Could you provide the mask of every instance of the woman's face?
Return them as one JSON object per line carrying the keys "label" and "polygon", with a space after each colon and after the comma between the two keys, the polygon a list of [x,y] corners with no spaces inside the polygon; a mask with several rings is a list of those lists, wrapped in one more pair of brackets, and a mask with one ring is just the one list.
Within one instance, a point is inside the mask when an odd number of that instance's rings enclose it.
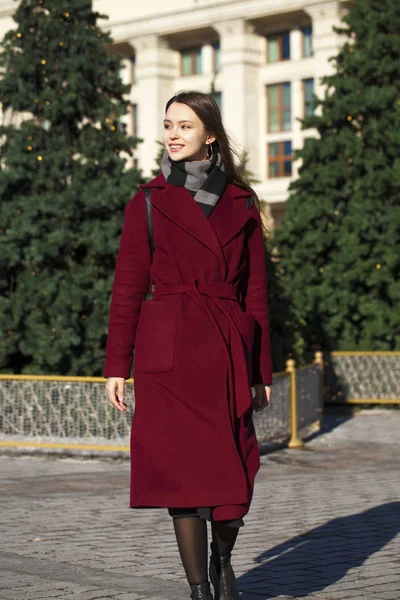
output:
{"label": "woman's face", "polygon": [[193,110],[188,105],[181,103],[175,102],[171,104],[166,113],[164,121],[164,133],[163,140],[171,160],[178,161],[183,160],[200,161],[206,158],[208,146],[206,143],[215,141],[215,137],[207,132],[202,122]]}

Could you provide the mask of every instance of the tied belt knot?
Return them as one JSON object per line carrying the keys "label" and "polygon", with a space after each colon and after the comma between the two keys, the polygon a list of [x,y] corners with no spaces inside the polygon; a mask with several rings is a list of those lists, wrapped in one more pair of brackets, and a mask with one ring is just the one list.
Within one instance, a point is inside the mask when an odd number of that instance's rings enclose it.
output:
{"label": "tied belt knot", "polygon": [[204,296],[232,300],[237,302],[239,301],[238,292],[234,285],[222,282],[202,283],[196,279],[192,279],[184,283],[171,285],[162,283],[153,284],[151,290],[155,297],[159,295],[168,295],[172,294],[185,293],[189,295]]}
{"label": "tied belt knot", "polygon": [[177,294],[187,294],[209,317],[222,344],[226,356],[230,385],[229,393],[235,396],[236,417],[239,417],[252,407],[252,400],[244,347],[241,334],[229,308],[220,303],[218,305],[226,317],[229,325],[230,335],[230,343],[226,340],[214,313],[207,298],[214,299],[222,299],[239,302],[239,292],[234,285],[223,282],[201,283],[195,278],[181,284],[168,284],[160,283],[152,284],[151,291],[155,299],[159,296]]}

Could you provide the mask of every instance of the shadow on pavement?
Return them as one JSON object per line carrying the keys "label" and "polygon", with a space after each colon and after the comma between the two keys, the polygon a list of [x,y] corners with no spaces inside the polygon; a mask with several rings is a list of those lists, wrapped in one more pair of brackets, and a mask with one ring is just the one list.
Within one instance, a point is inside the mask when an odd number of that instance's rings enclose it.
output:
{"label": "shadow on pavement", "polygon": [[[320,429],[307,435],[302,435],[300,436],[305,444],[317,438],[323,437],[342,425],[346,422],[354,417],[354,408],[352,407],[338,406],[329,406],[324,408],[324,413]],[[273,453],[288,447],[288,441],[286,438],[281,440],[268,441],[259,443],[259,451],[261,456]]]}
{"label": "shadow on pavement", "polygon": [[295,537],[259,555],[255,562],[262,563],[238,579],[239,587],[242,592],[242,600],[254,598],[258,600],[284,596],[300,598],[312,593],[319,592],[341,580],[349,570],[360,566],[373,554],[390,542],[400,532],[400,502],[391,502],[373,508],[361,513],[334,519],[301,535]]}
{"label": "shadow on pavement", "polygon": [[307,443],[313,440],[329,433],[339,427],[350,419],[354,418],[354,407],[342,405],[337,406],[333,405],[324,405],[324,412],[320,430],[312,433],[303,438],[303,442]]}

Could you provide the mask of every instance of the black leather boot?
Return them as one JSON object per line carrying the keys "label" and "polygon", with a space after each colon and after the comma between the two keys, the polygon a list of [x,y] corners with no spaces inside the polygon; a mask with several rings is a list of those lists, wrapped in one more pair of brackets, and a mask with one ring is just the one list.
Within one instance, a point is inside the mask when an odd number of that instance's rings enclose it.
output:
{"label": "black leather boot", "polygon": [[190,585],[191,591],[191,600],[214,600],[210,587],[210,583],[208,581],[207,583],[197,584]]}
{"label": "black leather boot", "polygon": [[220,557],[214,548],[214,544],[211,543],[211,551],[209,570],[209,576],[214,588],[214,596],[215,600],[240,600],[240,595],[237,586],[235,575],[230,561],[231,555]]}

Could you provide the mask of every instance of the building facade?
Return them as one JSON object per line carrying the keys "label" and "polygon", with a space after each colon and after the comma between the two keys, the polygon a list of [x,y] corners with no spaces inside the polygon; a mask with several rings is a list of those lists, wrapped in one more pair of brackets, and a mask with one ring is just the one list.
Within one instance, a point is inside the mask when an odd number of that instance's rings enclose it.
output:
{"label": "building facade", "polygon": [[[282,220],[289,182],[297,175],[297,165],[292,158],[294,150],[301,148],[307,139],[316,134],[311,130],[302,130],[300,121],[311,109],[312,92],[322,95],[321,77],[331,72],[330,57],[336,54],[341,43],[339,36],[333,32],[348,4],[338,0],[190,0],[182,4],[181,0],[169,0],[168,6],[160,0],[149,0],[145,2],[121,0],[93,0],[94,9],[109,16],[109,20],[99,21],[102,27],[110,31],[115,43],[109,50],[121,52],[124,56],[123,81],[132,84],[130,96],[131,109],[127,119],[128,131],[143,140],[134,155],[138,166],[147,177],[155,167],[155,159],[160,147],[156,142],[162,140],[163,128],[162,122],[166,102],[176,91],[194,89],[213,94],[221,109],[224,122],[232,140],[239,150],[245,149],[249,154],[248,166],[260,182],[255,186],[262,200],[266,200],[277,224]],[[0,35],[15,25],[10,16],[15,8],[14,0],[0,0]]]}

